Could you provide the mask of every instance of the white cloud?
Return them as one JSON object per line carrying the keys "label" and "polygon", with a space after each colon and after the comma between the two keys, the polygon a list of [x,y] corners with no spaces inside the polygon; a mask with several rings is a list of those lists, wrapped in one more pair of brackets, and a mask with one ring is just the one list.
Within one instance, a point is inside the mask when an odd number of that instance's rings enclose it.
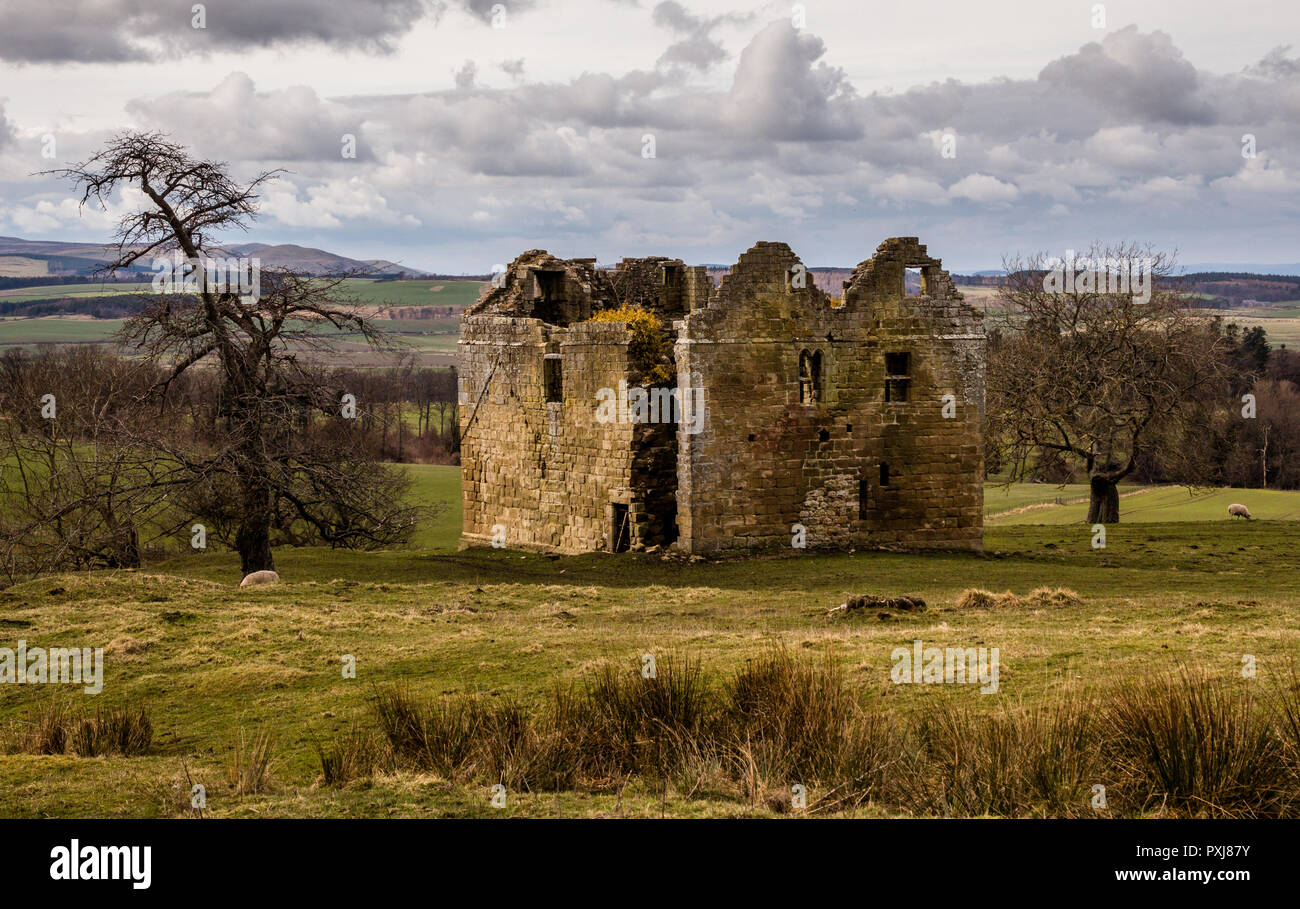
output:
{"label": "white cloud", "polygon": [[1020,197],[1020,191],[1015,185],[1001,181],[991,175],[976,173],[967,176],[948,188],[948,193],[954,198],[961,198],[980,203],[1009,203]]}

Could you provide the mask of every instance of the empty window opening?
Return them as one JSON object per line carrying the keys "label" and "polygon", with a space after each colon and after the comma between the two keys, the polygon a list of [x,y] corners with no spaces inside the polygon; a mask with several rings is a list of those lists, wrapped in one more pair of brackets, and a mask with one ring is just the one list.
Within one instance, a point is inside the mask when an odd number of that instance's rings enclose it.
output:
{"label": "empty window opening", "polygon": [[846,424],[845,429],[847,434],[851,434],[853,430],[852,424]]}
{"label": "empty window opening", "polygon": [[617,553],[627,551],[630,547],[630,536],[629,505],[614,503],[612,507],[610,538],[610,551]]}
{"label": "empty window opening", "polygon": [[868,515],[869,484],[866,478],[862,477],[859,481],[858,486],[858,516],[860,520],[866,519]]}
{"label": "empty window opening", "polygon": [[748,437],[748,441],[752,443],[756,441],[756,435],[754,434],[749,434]]}
{"label": "empty window opening", "polygon": [[903,296],[915,296],[925,294],[925,284],[924,275],[920,267],[908,267],[904,269],[903,286]]}
{"label": "empty window opening", "polygon": [[830,440],[830,434],[828,430],[823,429],[819,431],[819,441],[824,443]]}
{"label": "empty window opening", "polygon": [[905,402],[909,399],[910,378],[910,353],[905,352],[885,353],[885,379],[884,398],[885,402]]}
{"label": "empty window opening", "polygon": [[890,485],[890,468],[888,462],[882,462],[879,467],[879,484],[882,486],[886,486]]}
{"label": "empty window opening", "polygon": [[800,373],[800,403],[805,404],[816,404],[821,400],[822,392],[822,355],[820,351],[809,351],[805,349],[801,352],[799,361]]}
{"label": "empty window opening", "polygon": [[565,287],[565,276],[563,271],[538,269],[533,272],[534,279],[533,294],[533,316],[553,324],[558,324],[564,321]]}
{"label": "empty window opening", "polygon": [[547,403],[560,403],[563,399],[563,383],[562,360],[559,355],[547,355],[544,360],[544,371],[545,399]]}

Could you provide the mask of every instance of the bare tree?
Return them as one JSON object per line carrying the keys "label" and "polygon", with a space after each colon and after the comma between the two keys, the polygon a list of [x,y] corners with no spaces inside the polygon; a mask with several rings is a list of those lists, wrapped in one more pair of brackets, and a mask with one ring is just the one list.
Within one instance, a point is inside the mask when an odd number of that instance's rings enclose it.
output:
{"label": "bare tree", "polygon": [[7,583],[55,569],[138,568],[144,550],[175,532],[177,494],[189,480],[175,462],[160,457],[153,447],[140,444],[139,409],[132,406],[147,378],[138,367],[96,348],[43,349],[35,355],[8,352],[0,363],[0,400],[6,417],[0,421],[0,570]]}
{"label": "bare tree", "polygon": [[196,484],[231,495],[237,520],[232,539],[245,573],[273,568],[272,529],[294,528],[334,545],[378,546],[406,538],[419,513],[403,503],[404,476],[375,463],[357,465],[355,448],[340,443],[349,430],[337,424],[326,434],[312,430],[322,420],[339,424],[342,389],[331,388],[309,358],[330,348],[338,332],[357,336],[377,348],[382,338],[345,290],[345,277],[311,278],[284,271],[261,270],[260,294],[210,279],[206,264],[224,256],[215,242],[219,234],[246,229],[256,214],[259,188],[277,175],[266,171],[241,184],[230,176],[224,163],[201,160],[160,133],[127,132],[113,138],[102,151],[78,165],[52,172],[71,180],[81,193],[81,204],[103,204],[119,189],[130,185],[142,191],[150,205],[121,219],[116,232],[118,257],[105,268],[109,273],[176,253],[197,264],[190,293],[158,295],[124,325],[120,338],[163,372],[150,390],[161,411],[166,409],[167,392],[180,376],[201,366],[214,368],[219,378],[215,411],[218,443],[205,450],[159,440],[167,456],[183,465]]}
{"label": "bare tree", "polygon": [[[1157,446],[1171,463],[1184,457],[1190,474],[1208,413],[1230,401],[1225,346],[1218,323],[1195,312],[1187,300],[1162,285],[1173,267],[1169,256],[1132,244],[1105,247],[1094,245],[1085,258],[1101,265],[1102,287],[1076,280],[1063,287],[1052,282],[1053,263],[1044,256],[1003,260],[1008,276],[998,295],[1004,318],[989,352],[988,397],[988,434],[1011,481],[1028,477],[1040,463],[1063,457],[1086,468],[1090,485],[1089,523],[1111,523],[1119,521],[1118,483],[1133,472],[1144,452]],[[1113,289],[1107,272],[1142,259],[1150,262],[1150,299]]]}

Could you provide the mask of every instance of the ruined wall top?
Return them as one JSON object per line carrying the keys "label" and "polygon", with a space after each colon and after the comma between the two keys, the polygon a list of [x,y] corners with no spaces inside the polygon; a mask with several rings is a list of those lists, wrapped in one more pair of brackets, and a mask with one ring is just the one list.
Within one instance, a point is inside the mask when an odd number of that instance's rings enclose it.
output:
{"label": "ruined wall top", "polygon": [[536,248],[520,255],[488,286],[479,301],[466,311],[466,316],[491,315],[536,318],[553,325],[564,326],[587,320],[602,310],[629,306],[645,309],[668,318],[682,315],[701,292],[700,281],[708,282],[703,269],[689,268],[681,260],[664,257],[624,258],[612,269],[597,268],[595,258],[562,259]]}
{"label": "ruined wall top", "polygon": [[937,302],[962,301],[962,297],[939,259],[928,255],[926,247],[915,237],[896,237],[887,239],[878,246],[874,255],[856,266],[849,281],[845,285],[844,302],[849,304],[908,296],[905,283],[907,269],[918,269],[920,273],[920,296]]}
{"label": "ruined wall top", "polygon": [[[843,299],[834,299],[816,286],[803,263],[785,242],[761,241],[742,254],[715,290],[703,267],[685,265],[682,260],[658,256],[622,259],[613,269],[597,267],[595,258],[562,259],[536,248],[518,256],[465,314],[535,318],[552,325],[565,326],[586,320],[603,310],[627,305],[648,310],[667,320],[690,315],[697,325],[744,319],[744,306],[757,295],[785,298],[780,308],[787,317],[802,309],[850,321],[861,318],[878,303],[906,299],[922,309],[954,319],[981,319],[979,312],[965,303],[940,259],[930,256],[917,237],[892,237],[882,242],[871,257],[859,263],[843,286]],[[909,292],[906,275],[909,268],[919,272],[920,293]]]}

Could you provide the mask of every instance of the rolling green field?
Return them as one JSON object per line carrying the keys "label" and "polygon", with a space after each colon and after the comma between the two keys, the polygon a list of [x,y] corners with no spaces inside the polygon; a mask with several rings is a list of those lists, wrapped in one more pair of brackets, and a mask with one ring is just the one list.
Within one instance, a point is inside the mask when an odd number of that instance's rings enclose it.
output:
{"label": "rolling green field", "polygon": [[95,343],[106,342],[123,325],[123,320],[117,319],[102,320],[54,317],[39,318],[12,318],[0,319],[0,346],[45,343]]}
{"label": "rolling green field", "polygon": [[[371,321],[379,329],[394,335],[394,346],[399,350],[448,356],[455,352],[458,338],[458,316],[460,311],[477,300],[482,283],[475,281],[377,281],[369,279],[349,279],[344,290],[354,295],[365,305],[396,307],[451,307],[455,311],[452,316],[436,319],[400,319],[376,318]],[[12,318],[0,318],[0,347],[44,343],[107,343],[122,324],[122,320],[56,317]],[[25,301],[63,297],[80,298],[149,291],[149,284],[58,285],[0,291],[0,300]],[[327,334],[341,334],[331,329],[324,329]]]}
{"label": "rolling green field", "polygon": [[150,282],[110,282],[57,285],[48,285],[0,290],[0,300],[18,302],[59,298],[77,298],[94,297],[151,292]]}
{"label": "rolling green field", "polygon": [[[1290,491],[1251,489],[1208,489],[1189,491],[1184,487],[1145,487],[1120,485],[1120,514],[1122,523],[1145,523],[1199,521],[1212,522],[1226,519],[1228,505],[1236,503],[1245,504],[1254,518],[1268,520],[1300,520],[1300,493]],[[1088,488],[1086,484],[1055,486],[1044,484],[1014,484],[1009,487],[1002,485],[988,485],[985,489],[985,517],[989,527],[1016,524],[1067,524],[1085,522],[1088,508]],[[1064,504],[1055,504],[1059,498]]]}
{"label": "rolling green field", "polygon": [[[710,792],[658,791],[635,781],[615,792],[514,792],[506,810],[491,809],[487,785],[425,771],[387,770],[348,786],[324,786],[316,746],[372,722],[375,692],[398,681],[422,698],[473,693],[489,700],[539,704],[555,684],[581,683],[605,660],[632,667],[643,653],[694,655],[716,681],[773,647],[835,661],[864,705],[912,717],[943,703],[982,713],[1050,702],[1067,692],[1184,664],[1233,679],[1245,653],[1258,658],[1261,678],[1275,677],[1300,645],[1300,520],[1230,521],[1207,499],[1159,506],[1172,521],[1112,524],[1106,549],[1094,550],[1080,527],[1022,524],[987,528],[984,554],[811,553],[772,558],[698,562],[640,554],[559,557],[490,550],[457,551],[459,478],[455,467],[413,466],[416,499],[450,503],[408,548],[365,554],[316,548],[278,550],[281,585],[240,590],[237,558],[226,552],[189,554],[140,570],[47,577],[0,591],[2,636],[40,646],[105,646],[105,691],[95,699],[65,692],[73,706],[147,705],[153,725],[153,749],[144,757],[0,754],[0,816],[184,816],[192,781],[208,788],[208,816],[708,816],[768,813],[765,808]],[[938,646],[997,645],[1002,653],[1001,693],[988,697],[962,685],[898,686],[889,684],[890,652],[916,638]],[[239,794],[226,781],[237,743],[263,729],[271,732],[271,781],[259,791]],[[930,610],[837,621],[827,611],[853,593],[922,596]],[[1025,594],[1041,586],[1070,588],[1080,599],[1069,606],[1022,603],[989,610],[958,605],[968,587]],[[13,733],[48,702],[52,693],[30,685],[0,689],[0,726]],[[1032,505],[1055,498],[1055,487],[1013,487],[989,507]],[[1295,516],[1297,493],[1278,493],[1259,501]],[[1175,492],[1158,488],[1124,499],[1124,508]],[[356,658],[356,678],[345,678],[340,667],[345,654]]]}
{"label": "rolling green field", "polygon": [[[384,281],[363,278],[344,281],[344,289],[358,297],[362,303],[381,305],[437,305],[462,307],[473,303],[477,298],[482,282],[477,281],[420,279],[416,280]],[[0,290],[0,300],[22,302],[55,298],[79,298],[151,292],[151,284],[147,282],[112,282],[102,283],[51,285]]]}
{"label": "rolling green field", "polygon": [[477,281],[431,280],[377,281],[364,279],[358,279],[347,282],[347,289],[363,302],[379,305],[424,306],[453,306],[459,309],[468,306],[477,300],[482,283]]}

